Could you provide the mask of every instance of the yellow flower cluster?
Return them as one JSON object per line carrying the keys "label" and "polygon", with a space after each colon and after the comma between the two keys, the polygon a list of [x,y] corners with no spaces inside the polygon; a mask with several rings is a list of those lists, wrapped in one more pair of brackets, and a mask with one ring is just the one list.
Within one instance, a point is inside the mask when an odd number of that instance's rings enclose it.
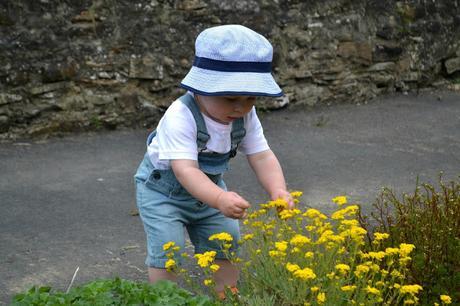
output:
{"label": "yellow flower cluster", "polygon": [[[278,199],[260,205],[260,209],[250,212],[243,222],[247,230],[238,243],[244,246],[249,258],[241,261],[228,247],[234,238],[229,233],[217,233],[208,238],[220,242],[223,252],[228,255],[230,260],[241,267],[242,284],[249,287],[244,292],[283,292],[285,300],[276,302],[297,305],[319,305],[341,301],[348,301],[355,305],[407,304],[419,302],[417,296],[423,288],[419,285],[406,283],[406,275],[408,270],[407,263],[411,260],[410,255],[415,246],[401,242],[400,246],[383,248],[383,241],[389,238],[389,234],[377,232],[373,233],[374,241],[368,245],[370,249],[364,249],[367,232],[360,224],[357,217],[359,210],[359,205],[349,205],[346,196],[338,196],[332,200],[339,208],[328,216],[317,209],[296,207],[289,210],[286,200]],[[206,277],[204,286],[213,286],[214,282],[208,276],[221,268],[213,262],[217,252],[206,252],[202,254],[196,254],[197,264],[202,268]],[[439,300],[444,304],[450,303],[450,297],[444,294]],[[291,196],[298,202],[301,192],[292,192]],[[164,246],[165,250],[171,250],[176,246],[172,243]],[[175,262],[170,261],[168,267],[175,267]]]}
{"label": "yellow flower cluster", "polygon": [[319,211],[317,209],[309,208],[311,209],[307,209],[303,216],[307,217],[311,219],[317,219],[315,218],[322,219],[327,219],[327,216],[323,214]]}
{"label": "yellow flower cluster", "polygon": [[280,211],[279,216],[283,220],[291,218],[302,213],[301,212],[299,209],[288,209],[290,210],[285,209],[285,210]]}
{"label": "yellow flower cluster", "polygon": [[305,269],[300,269],[293,271],[293,275],[298,278],[304,280],[316,279],[316,274],[314,273],[312,269],[308,268],[303,268]]}
{"label": "yellow flower cluster", "polygon": [[401,286],[400,291],[402,294],[406,294],[415,295],[419,293],[422,289],[423,288],[419,285],[415,284],[416,285],[407,285]]}
{"label": "yellow flower cluster", "polygon": [[165,264],[165,268],[169,271],[172,271],[176,265],[176,263],[174,259],[168,259]]}
{"label": "yellow flower cluster", "polygon": [[350,266],[346,264],[336,264],[335,267],[335,269],[339,271],[340,273],[345,274],[350,271]]}
{"label": "yellow flower cluster", "polygon": [[170,241],[163,245],[163,250],[166,251],[170,249],[175,246],[175,242],[174,241]]}
{"label": "yellow flower cluster", "polygon": [[228,233],[224,232],[216,234],[210,236],[209,239],[210,241],[217,240],[222,241],[229,242],[233,241],[233,237]]}
{"label": "yellow flower cluster", "polygon": [[303,235],[299,234],[297,234],[290,240],[290,244],[296,246],[302,246],[311,242],[311,240],[307,237]]}
{"label": "yellow flower cluster", "polygon": [[163,245],[163,249],[166,253],[166,255],[168,258],[168,259],[165,263],[165,268],[170,272],[174,271],[176,269],[177,265],[176,261],[173,258],[176,252],[180,250],[180,247],[175,245],[175,242],[173,241],[169,241]]}
{"label": "yellow flower cluster", "polygon": [[354,216],[358,212],[359,208],[357,205],[350,205],[352,206],[347,206],[346,208],[338,210],[339,211],[334,212],[331,216],[332,219],[337,220],[344,219],[345,217]]}
{"label": "yellow flower cluster", "polygon": [[260,206],[265,209],[275,208],[280,209],[282,210],[287,208],[288,206],[288,202],[287,204],[286,200],[279,198],[280,199],[272,200],[265,204],[261,204]]}
{"label": "yellow flower cluster", "polygon": [[440,299],[443,304],[451,304],[452,302],[452,300],[450,296],[446,295],[440,295]]}
{"label": "yellow flower cluster", "polygon": [[202,254],[195,254],[195,258],[197,259],[197,263],[200,267],[204,268],[209,266],[214,260],[216,255],[216,252],[214,251],[208,251]]}
{"label": "yellow flower cluster", "polygon": [[379,241],[384,240],[388,238],[389,238],[389,234],[387,233],[382,233],[376,232],[375,231],[374,236],[375,241]]}
{"label": "yellow flower cluster", "polygon": [[335,197],[331,200],[339,206],[341,206],[347,203],[347,199],[346,196],[339,196]]}

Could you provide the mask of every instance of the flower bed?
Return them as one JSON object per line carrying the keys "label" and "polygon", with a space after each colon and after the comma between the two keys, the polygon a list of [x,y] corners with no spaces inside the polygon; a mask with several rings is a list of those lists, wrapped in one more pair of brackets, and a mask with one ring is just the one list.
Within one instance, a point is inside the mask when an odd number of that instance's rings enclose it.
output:
{"label": "flower bed", "polygon": [[[185,290],[172,283],[164,281],[152,285],[127,281],[121,279],[98,281],[73,289],[68,293],[52,291],[49,287],[34,288],[15,297],[12,305],[226,305],[367,305],[396,305],[417,304],[436,305],[456,303],[446,290],[436,291],[435,299],[431,294],[430,304],[420,298],[422,292],[433,289],[415,281],[418,274],[414,274],[413,254],[427,254],[420,240],[409,237],[405,228],[398,231],[397,225],[384,223],[391,230],[384,232],[385,226],[376,227],[384,230],[379,232],[364,228],[358,220],[359,205],[348,205],[346,197],[340,196],[333,199],[339,208],[328,216],[313,208],[287,210],[287,202],[281,200],[271,201],[251,210],[244,221],[243,236],[240,242],[242,251],[241,257],[230,251],[232,236],[227,233],[218,233],[208,238],[219,242],[222,249],[232,263],[239,266],[241,272],[238,290],[227,289],[225,301],[215,296],[213,274],[221,268],[215,261],[216,252],[212,251],[191,256],[171,242],[163,246],[169,257],[165,268],[183,277],[194,293]],[[439,214],[459,218],[451,211],[454,204],[458,206],[460,185],[453,185],[453,189],[444,189],[445,201],[449,204],[448,208]],[[200,285],[179,262],[180,257],[193,261],[204,276]],[[292,195],[298,205],[302,193],[293,191]],[[420,211],[413,208],[414,216],[421,215]],[[416,219],[410,219],[411,225],[417,224]],[[455,258],[449,258],[449,262],[458,262]],[[416,243],[408,243],[403,237]],[[441,196],[436,193],[436,200]]]}

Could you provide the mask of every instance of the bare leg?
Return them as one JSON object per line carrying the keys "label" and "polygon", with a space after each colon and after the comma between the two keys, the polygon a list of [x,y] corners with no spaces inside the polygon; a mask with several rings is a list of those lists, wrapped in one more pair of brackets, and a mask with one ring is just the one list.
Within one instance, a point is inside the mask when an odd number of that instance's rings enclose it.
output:
{"label": "bare leg", "polygon": [[221,259],[215,259],[215,263],[221,267],[214,275],[214,279],[216,283],[215,291],[219,292],[223,292],[226,287],[236,287],[239,275],[239,272],[236,266],[231,263],[230,261]]}
{"label": "bare leg", "polygon": [[150,283],[154,283],[160,280],[168,280],[176,282],[177,281],[177,277],[174,273],[169,272],[165,269],[161,268],[150,268],[149,266],[148,271],[149,277],[149,281]]}

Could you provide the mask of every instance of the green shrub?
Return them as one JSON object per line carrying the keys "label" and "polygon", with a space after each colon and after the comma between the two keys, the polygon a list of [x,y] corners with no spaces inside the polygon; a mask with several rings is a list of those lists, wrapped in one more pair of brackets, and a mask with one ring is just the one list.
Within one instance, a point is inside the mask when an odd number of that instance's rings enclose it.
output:
{"label": "green shrub", "polygon": [[362,223],[370,232],[374,231],[390,233],[390,237],[387,241],[388,245],[396,245],[403,241],[415,245],[412,262],[409,268],[411,281],[422,285],[424,289],[420,299],[421,304],[432,304],[438,302],[440,294],[450,294],[454,303],[460,301],[460,182],[456,181],[444,183],[440,175],[439,182],[439,191],[429,184],[421,184],[417,181],[415,190],[413,194],[405,194],[400,198],[390,189],[384,188],[373,205],[374,211],[370,217],[361,217]]}
{"label": "green shrub", "polygon": [[208,296],[195,296],[189,292],[180,288],[174,283],[167,281],[160,281],[154,284],[142,283],[115,278],[114,280],[100,280],[94,281],[80,287],[76,287],[72,289],[67,293],[51,290],[51,287],[33,287],[25,293],[18,294],[14,297],[11,305],[93,305],[165,305],[197,305],[208,306],[215,305]]}

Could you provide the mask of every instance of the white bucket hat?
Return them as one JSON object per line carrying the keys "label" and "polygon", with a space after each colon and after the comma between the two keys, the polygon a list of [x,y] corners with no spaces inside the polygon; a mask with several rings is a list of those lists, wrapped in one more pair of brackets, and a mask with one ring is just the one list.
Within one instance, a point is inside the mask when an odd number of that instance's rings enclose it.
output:
{"label": "white bucket hat", "polygon": [[231,95],[235,96],[240,95],[280,97],[284,94],[271,74],[271,66],[273,55],[273,47],[265,37],[246,27],[239,25],[224,25],[206,29],[198,35],[195,44],[195,57],[192,68],[182,81],[180,86],[200,95],[215,96]]}

